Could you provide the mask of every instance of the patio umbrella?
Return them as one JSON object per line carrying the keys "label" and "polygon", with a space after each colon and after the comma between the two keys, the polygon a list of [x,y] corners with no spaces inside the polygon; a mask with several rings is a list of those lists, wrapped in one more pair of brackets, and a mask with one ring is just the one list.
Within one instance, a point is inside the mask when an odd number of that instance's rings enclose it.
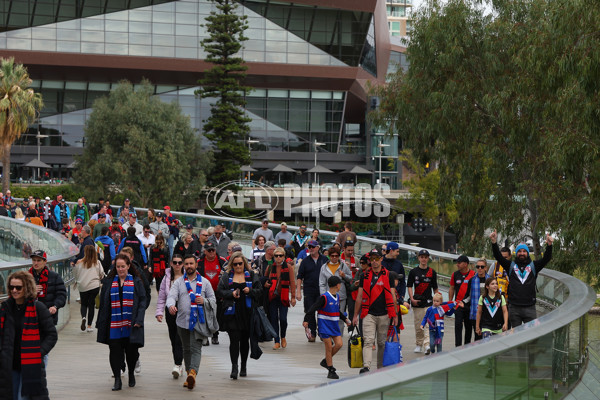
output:
{"label": "patio umbrella", "polygon": [[315,175],[315,180],[317,183],[318,185],[317,174],[322,173],[333,173],[333,171],[321,165],[317,165],[307,171],[307,173],[314,173]]}
{"label": "patio umbrella", "polygon": [[268,171],[273,172],[277,172],[278,174],[278,179],[280,185],[281,183],[281,173],[288,172],[294,173],[297,172],[296,170],[286,166],[282,164],[277,164],[277,165]]}
{"label": "patio umbrella", "polygon": [[357,177],[358,174],[365,175],[372,175],[374,171],[367,170],[367,169],[357,165],[352,168],[344,171],[341,173],[348,174],[354,174],[355,176],[355,184],[358,182]]}

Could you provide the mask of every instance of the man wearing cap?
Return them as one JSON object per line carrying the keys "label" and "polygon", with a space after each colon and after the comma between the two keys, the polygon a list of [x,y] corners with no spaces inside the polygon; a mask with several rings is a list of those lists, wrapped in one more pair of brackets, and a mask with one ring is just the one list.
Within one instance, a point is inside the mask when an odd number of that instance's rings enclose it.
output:
{"label": "man wearing cap", "polygon": [[386,249],[384,252],[385,256],[382,260],[382,266],[391,272],[395,272],[397,275],[398,284],[395,288],[397,297],[397,303],[409,307],[408,301],[405,305],[406,285],[406,279],[404,266],[398,258],[400,253],[399,244],[395,242],[390,242],[386,244]]}
{"label": "man wearing cap", "polygon": [[265,238],[265,242],[268,241],[274,241],[274,236],[272,231],[268,227],[269,221],[266,217],[262,221],[262,226],[256,229],[253,234],[252,243],[252,248],[256,247],[255,239],[260,235],[261,235]]}
{"label": "man wearing cap", "polygon": [[122,225],[123,229],[127,230],[130,226],[135,228],[136,230],[136,236],[142,235],[143,231],[143,227],[137,221],[137,216],[135,212],[129,211],[128,220],[127,222]]}
{"label": "man wearing cap", "polygon": [[[204,257],[198,261],[197,266],[198,273],[209,281],[213,290],[217,288],[222,270],[227,260],[217,255],[215,245],[211,240],[204,245]],[[218,336],[220,335],[218,331],[213,334],[212,340],[212,344],[219,344]],[[220,310],[220,302],[217,305]]]}
{"label": "man wearing cap", "polygon": [[54,214],[57,221],[61,221],[65,218],[70,219],[70,215],[69,208],[64,198],[60,199],[60,203],[55,206],[54,210]]}
{"label": "man wearing cap", "polygon": [[109,235],[112,239],[115,244],[116,247],[118,247],[123,239],[127,236],[126,231],[120,224],[118,219],[114,218],[111,225],[110,226],[109,231]]}
{"label": "man wearing cap", "polygon": [[160,231],[165,239],[169,237],[169,227],[164,221],[164,214],[160,211],[156,213],[156,221],[151,223],[150,226],[152,233],[156,236]]}
{"label": "man wearing cap", "polygon": [[193,232],[193,226],[192,224],[189,224],[185,225],[186,232],[187,232],[191,235],[193,240],[197,242],[199,242],[199,236]]}
{"label": "man wearing cap", "polygon": [[147,257],[149,258],[149,250],[151,246],[155,244],[155,237],[152,233],[152,231],[149,225],[148,224],[143,226],[143,232],[140,236],[139,234],[138,237],[142,243],[143,246],[146,252]]}
{"label": "man wearing cap", "polygon": [[532,261],[530,257],[528,245],[521,243],[515,248],[516,256],[514,261],[510,261],[504,258],[500,252],[497,242],[497,232],[495,229],[490,236],[494,256],[499,264],[508,272],[509,287],[508,296],[509,322],[513,328],[537,318],[535,305],[536,301],[536,280],[539,273],[549,262],[552,257],[552,248],[553,238],[549,235],[546,236],[546,249],[541,260]]}
{"label": "man wearing cap", "polygon": [[430,352],[429,333],[427,329],[423,331],[420,327],[426,312],[427,308],[433,304],[433,293],[439,293],[437,281],[437,273],[432,268],[428,266],[429,254],[427,250],[423,249],[418,252],[418,257],[419,265],[411,270],[408,275],[407,286],[408,293],[413,312],[416,341],[415,353],[419,353],[423,351]]}
{"label": "man wearing cap", "polygon": [[284,239],[286,242],[286,244],[290,244],[293,236],[287,229],[287,224],[286,222],[282,222],[280,226],[281,226],[281,231],[276,234],[274,242],[278,243],[280,239]]}
{"label": "man wearing cap", "polygon": [[101,235],[102,228],[105,227],[109,227],[110,229],[110,225],[107,222],[107,215],[103,213],[100,213],[97,215],[98,219],[98,223],[94,226],[93,233],[93,238],[95,238]]}
{"label": "man wearing cap", "polygon": [[[208,238],[208,241],[214,244],[216,249],[217,255],[220,257],[226,258],[228,255],[227,249],[229,244],[231,241],[227,236],[223,234],[224,228],[221,224],[216,225],[214,230],[214,234]],[[216,286],[214,288],[216,291]]]}
{"label": "man wearing cap", "polygon": [[37,300],[45,304],[53,318],[54,326],[58,321],[58,310],[66,305],[66,288],[62,279],[57,273],[48,269],[47,264],[47,254],[42,250],[36,250],[31,254],[32,263],[32,267],[29,271],[33,276],[36,283],[37,294],[38,296]]}
{"label": "man wearing cap", "polygon": [[82,198],[78,198],[77,205],[73,207],[70,217],[71,217],[71,220],[75,220],[80,219],[83,221],[83,225],[87,224],[89,220],[90,215],[88,209],[88,208],[84,203]]}
{"label": "man wearing cap", "polygon": [[461,255],[455,260],[458,270],[451,275],[449,293],[448,291],[449,300],[458,302],[461,301],[464,303],[464,307],[457,307],[455,310],[455,346],[458,347],[462,345],[462,335],[463,325],[465,330],[464,337],[464,344],[470,343],[473,329],[470,317],[471,300],[478,302],[478,299],[471,299],[471,281],[475,275],[475,272],[469,268],[469,258],[465,255]]}
{"label": "man wearing cap", "polygon": [[359,371],[362,373],[370,371],[372,359],[372,347],[377,337],[377,368],[383,368],[383,353],[391,318],[393,325],[397,325],[397,320],[394,281],[389,272],[381,264],[382,254],[375,248],[369,253],[371,268],[363,273],[359,282],[357,298],[354,311],[353,322],[354,326],[358,325],[359,316],[362,321],[363,329],[362,328],[364,342],[363,351],[363,368]]}
{"label": "man wearing cap", "polygon": [[[318,299],[320,295],[319,288],[319,279],[322,266],[328,263],[328,258],[320,253],[320,244],[315,240],[309,240],[307,247],[310,254],[302,260],[298,270],[296,288],[296,298],[298,301],[302,300],[302,294],[301,289],[303,285],[304,301],[304,310],[306,314],[312,306]],[[309,342],[315,342],[317,331],[316,321],[314,312],[312,315],[308,315],[308,322],[311,336],[308,339]]]}

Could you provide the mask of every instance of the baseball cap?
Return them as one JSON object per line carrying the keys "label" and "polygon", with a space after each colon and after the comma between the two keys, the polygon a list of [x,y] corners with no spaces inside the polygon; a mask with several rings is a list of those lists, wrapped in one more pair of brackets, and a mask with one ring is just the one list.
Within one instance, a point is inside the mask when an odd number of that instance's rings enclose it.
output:
{"label": "baseball cap", "polygon": [[105,218],[106,216],[106,214],[104,213],[99,213],[98,216],[98,218]]}
{"label": "baseball cap", "polygon": [[369,259],[372,260],[375,258],[381,258],[382,256],[380,251],[376,249],[372,249],[368,254],[369,254]]}
{"label": "baseball cap", "polygon": [[354,246],[355,243],[351,240],[347,240],[344,244],[344,247]]}
{"label": "baseball cap", "polygon": [[30,258],[37,257],[44,259],[42,260],[47,260],[47,255],[45,251],[41,250],[36,250],[31,254]]}
{"label": "baseball cap", "polygon": [[164,216],[163,212],[160,212],[160,211],[156,213],[156,217],[162,217]]}
{"label": "baseball cap", "polygon": [[119,220],[117,218],[113,218],[115,219],[112,219],[112,224],[119,224]]}
{"label": "baseball cap", "polygon": [[130,200],[131,199],[127,198],[124,200],[125,202],[130,201]]}
{"label": "baseball cap", "polygon": [[192,224],[188,224],[184,227],[187,229],[193,229],[193,225]]}
{"label": "baseball cap", "polygon": [[135,212],[130,212],[129,215],[131,217],[137,217],[137,216]]}
{"label": "baseball cap", "polygon": [[211,249],[215,249],[215,247],[214,243],[210,242],[209,242],[205,243],[205,244],[203,248],[205,250]]}
{"label": "baseball cap", "polygon": [[389,250],[395,250],[399,249],[399,244],[395,242],[389,242],[388,244],[387,242],[386,249]]}
{"label": "baseball cap", "polygon": [[424,249],[422,249],[418,252],[418,256],[427,256],[429,257],[430,255],[428,251]]}
{"label": "baseball cap", "polygon": [[465,262],[469,263],[469,258],[465,255],[461,255],[454,261],[457,263]]}
{"label": "baseball cap", "polygon": [[75,220],[75,224],[83,224],[83,220],[80,218],[78,218]]}
{"label": "baseball cap", "polygon": [[282,222],[281,225],[282,226],[286,226],[287,228],[287,223],[286,222]]}
{"label": "baseball cap", "polygon": [[359,262],[362,263],[367,263],[369,262],[369,258],[368,254],[366,254],[362,256],[361,257]]}
{"label": "baseball cap", "polygon": [[164,205],[163,210],[169,210],[170,211],[171,210],[170,206],[165,206]]}
{"label": "baseball cap", "polygon": [[232,253],[233,252],[242,251],[242,247],[240,245],[236,245],[231,248]]}
{"label": "baseball cap", "polygon": [[46,200],[48,201],[51,200],[50,197],[46,196],[45,199]]}
{"label": "baseball cap", "polygon": [[269,222],[269,219],[268,218],[264,218],[263,217],[262,222]]}
{"label": "baseball cap", "polygon": [[307,245],[310,246],[316,247],[320,246],[319,242],[315,240],[310,240]]}

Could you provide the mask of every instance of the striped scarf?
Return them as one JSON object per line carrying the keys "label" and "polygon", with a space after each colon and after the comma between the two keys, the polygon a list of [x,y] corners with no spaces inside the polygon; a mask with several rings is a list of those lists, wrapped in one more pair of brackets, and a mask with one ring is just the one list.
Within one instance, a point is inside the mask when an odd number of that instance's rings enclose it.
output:
{"label": "striped scarf", "polygon": [[[252,281],[249,270],[244,272],[246,286],[250,289],[252,289]],[[245,298],[246,306],[247,308],[251,308],[251,299],[249,295],[246,295]],[[229,286],[231,287],[233,284],[233,276],[234,274],[232,270],[229,274]]]}
{"label": "striped scarf", "polygon": [[[21,356],[21,371],[23,382],[24,394],[34,395],[39,394],[43,394],[44,390],[41,379],[42,365],[41,342],[37,312],[34,300],[29,300],[26,304],[25,314],[23,320],[23,327],[21,337],[21,348],[13,351],[19,351]],[[5,317],[6,310],[3,306],[2,312],[0,312],[0,331],[4,331]]]}
{"label": "striped scarf", "polygon": [[205,323],[204,312],[203,306],[196,303],[196,296],[200,296],[202,293],[202,277],[196,274],[196,286],[195,291],[192,290],[191,285],[186,272],[184,275],[184,281],[190,297],[190,312],[189,325],[188,330],[193,331],[195,326],[197,322]]}
{"label": "striped scarf", "polygon": [[130,336],[132,321],[132,314],[134,294],[134,283],[132,274],[128,274],[123,285],[122,292],[123,292],[122,303],[119,293],[119,277],[115,275],[110,290],[111,310],[110,339],[117,339],[126,338]]}
{"label": "striped scarf", "polygon": [[48,290],[48,286],[49,272],[48,268],[45,268],[38,274],[33,267],[29,269],[29,273],[33,275],[33,276],[36,281],[36,283],[42,286],[42,291],[38,293],[38,299],[43,298],[45,298]]}

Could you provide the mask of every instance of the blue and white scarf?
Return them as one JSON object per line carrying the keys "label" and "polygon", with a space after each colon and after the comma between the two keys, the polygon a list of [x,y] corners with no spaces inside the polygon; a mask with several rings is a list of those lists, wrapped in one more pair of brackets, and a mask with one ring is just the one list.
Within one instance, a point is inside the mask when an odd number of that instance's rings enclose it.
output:
{"label": "blue and white scarf", "polygon": [[110,289],[111,309],[110,339],[118,339],[125,338],[130,336],[132,321],[132,315],[134,292],[134,283],[132,274],[128,274],[123,284],[122,291],[122,307],[119,292],[119,277],[115,275]]}
{"label": "blue and white scarf", "polygon": [[201,323],[205,323],[204,312],[203,306],[196,303],[196,296],[200,296],[202,293],[202,277],[197,274],[196,277],[197,278],[195,291],[192,290],[191,285],[186,273],[184,273],[184,280],[188,293],[190,297],[190,311],[189,326],[188,328],[191,332],[193,330],[197,322]]}

